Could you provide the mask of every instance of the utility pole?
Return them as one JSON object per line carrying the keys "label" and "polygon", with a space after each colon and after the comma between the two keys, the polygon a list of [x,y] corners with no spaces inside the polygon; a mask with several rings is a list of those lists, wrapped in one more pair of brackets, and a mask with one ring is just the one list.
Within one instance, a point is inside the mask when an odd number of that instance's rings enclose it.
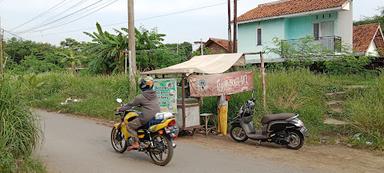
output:
{"label": "utility pole", "polygon": [[179,43],[177,41],[176,46],[176,52],[178,56],[179,53]]}
{"label": "utility pole", "polygon": [[237,53],[237,0],[234,0],[234,21],[233,19],[234,23],[234,27],[233,40],[233,53]]}
{"label": "utility pole", "polygon": [[136,84],[136,74],[137,70],[136,63],[136,50],[135,35],[134,16],[134,0],[128,0],[128,4],[127,2],[128,8],[128,27],[129,51],[129,59],[130,77],[131,81],[134,81]]}
{"label": "utility pole", "polygon": [[204,41],[203,43],[202,39],[200,39],[200,43],[201,45],[200,49],[201,51],[201,55],[204,55]]}
{"label": "utility pole", "polygon": [[201,38],[200,41],[196,41],[193,43],[198,44],[200,44],[200,49],[201,55],[204,55],[204,43]]}
{"label": "utility pole", "polygon": [[229,44],[228,46],[230,50],[229,50],[231,54],[233,52],[232,45],[232,36],[231,21],[231,0],[228,0],[228,38]]}

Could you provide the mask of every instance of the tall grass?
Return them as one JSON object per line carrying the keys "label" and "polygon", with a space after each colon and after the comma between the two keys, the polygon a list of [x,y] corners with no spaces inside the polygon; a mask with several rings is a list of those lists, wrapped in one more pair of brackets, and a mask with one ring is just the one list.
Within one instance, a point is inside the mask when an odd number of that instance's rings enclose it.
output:
{"label": "tall grass", "polygon": [[374,81],[375,82],[366,89],[357,91],[348,98],[347,99],[346,106],[347,114],[352,122],[355,129],[359,132],[363,133],[363,136],[354,138],[354,142],[359,143],[371,143],[372,146],[380,150],[384,150],[384,75],[382,75]]}
{"label": "tall grass", "polygon": [[[113,118],[113,112],[116,108],[115,98],[119,97],[126,101],[133,97],[136,93],[130,94],[130,82],[127,76],[122,75],[106,76],[93,76],[87,75],[79,76],[75,76],[71,74],[63,73],[43,73],[45,74],[19,76],[16,82],[21,84],[23,89],[21,92],[31,101],[33,106],[53,110],[60,110],[61,112],[76,113],[98,117],[109,118]],[[80,102],[67,102],[67,104],[62,104],[69,98],[76,99]]]}
{"label": "tall grass", "polygon": [[40,132],[38,124],[37,118],[31,114],[27,103],[16,87],[12,85],[6,80],[0,80],[0,172],[4,173],[21,172],[41,172],[44,170],[40,163],[31,158],[31,154],[39,140],[39,136]]}

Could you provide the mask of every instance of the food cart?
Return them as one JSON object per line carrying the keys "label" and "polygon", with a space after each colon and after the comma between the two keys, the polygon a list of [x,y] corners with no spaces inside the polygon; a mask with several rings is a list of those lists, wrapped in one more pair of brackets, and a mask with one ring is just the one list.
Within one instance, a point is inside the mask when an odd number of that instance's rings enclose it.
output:
{"label": "food cart", "polygon": [[[185,130],[190,131],[200,127],[200,114],[199,103],[200,97],[209,96],[202,94],[195,94],[194,98],[189,96],[187,97],[186,91],[186,87],[190,88],[190,85],[186,83],[191,81],[188,79],[193,75],[196,79],[196,75],[204,75],[221,74],[228,71],[233,67],[238,66],[245,66],[245,56],[241,53],[232,53],[230,54],[222,54],[208,55],[196,56],[185,62],[161,69],[151,71],[143,72],[142,75],[150,75],[155,76],[156,79],[160,78],[165,79],[179,78],[181,86],[181,94],[179,98],[177,98],[177,110],[176,115],[177,123],[181,130]],[[204,88],[204,82],[205,81],[201,80],[199,86]],[[199,92],[202,93],[203,91]]]}

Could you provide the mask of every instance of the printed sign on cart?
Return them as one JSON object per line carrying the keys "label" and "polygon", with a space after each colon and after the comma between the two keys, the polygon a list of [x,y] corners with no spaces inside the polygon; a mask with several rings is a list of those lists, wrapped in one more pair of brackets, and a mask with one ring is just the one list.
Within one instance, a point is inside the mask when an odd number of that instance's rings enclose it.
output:
{"label": "printed sign on cart", "polygon": [[177,83],[176,79],[155,79],[154,82],[154,89],[156,92],[159,99],[160,103],[161,112],[166,112],[177,113]]}
{"label": "printed sign on cart", "polygon": [[190,91],[191,96],[194,97],[219,96],[224,95],[229,95],[247,91],[253,90],[253,72],[232,72],[234,73],[229,73],[209,75],[193,75],[189,77]]}

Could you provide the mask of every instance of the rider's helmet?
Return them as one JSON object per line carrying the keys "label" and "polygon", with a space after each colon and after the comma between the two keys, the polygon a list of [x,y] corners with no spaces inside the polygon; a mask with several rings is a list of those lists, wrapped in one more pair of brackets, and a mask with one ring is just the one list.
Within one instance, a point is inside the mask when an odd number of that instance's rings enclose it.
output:
{"label": "rider's helmet", "polygon": [[147,76],[145,77],[140,79],[139,82],[139,86],[142,91],[151,90],[153,89],[154,83],[153,78],[149,76]]}

